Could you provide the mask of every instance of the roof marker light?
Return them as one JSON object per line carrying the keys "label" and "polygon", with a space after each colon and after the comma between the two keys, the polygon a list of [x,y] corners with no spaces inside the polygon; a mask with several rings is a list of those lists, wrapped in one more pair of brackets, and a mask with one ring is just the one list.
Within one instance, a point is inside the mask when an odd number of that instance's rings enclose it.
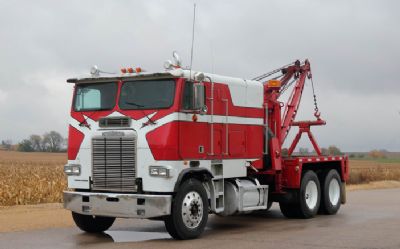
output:
{"label": "roof marker light", "polygon": [[127,69],[125,68],[121,68],[121,73],[125,74],[126,72],[127,74]]}
{"label": "roof marker light", "polygon": [[128,73],[134,73],[134,72],[133,68],[127,68]]}

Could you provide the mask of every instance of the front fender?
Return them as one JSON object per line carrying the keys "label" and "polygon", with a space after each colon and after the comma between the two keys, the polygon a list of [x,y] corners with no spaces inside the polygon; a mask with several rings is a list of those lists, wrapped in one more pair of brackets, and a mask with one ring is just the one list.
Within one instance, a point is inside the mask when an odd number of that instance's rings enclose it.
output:
{"label": "front fender", "polygon": [[213,178],[213,176],[209,170],[205,168],[199,167],[192,167],[194,168],[189,168],[182,170],[178,176],[176,183],[175,182],[174,192],[178,192],[180,184],[183,182],[187,179],[192,178],[200,179],[198,180],[203,181],[201,182],[207,181]]}

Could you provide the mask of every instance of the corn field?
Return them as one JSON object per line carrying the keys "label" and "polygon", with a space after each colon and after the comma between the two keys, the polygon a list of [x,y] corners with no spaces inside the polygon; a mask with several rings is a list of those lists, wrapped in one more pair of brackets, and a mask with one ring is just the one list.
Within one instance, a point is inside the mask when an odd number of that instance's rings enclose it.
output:
{"label": "corn field", "polygon": [[[60,153],[28,153],[0,151],[0,206],[5,206],[27,204],[62,202],[62,191],[66,189],[66,178],[63,172],[63,165],[67,162],[66,154]],[[394,163],[381,163],[373,161],[364,161],[354,160],[350,162],[350,177],[349,184],[358,184],[367,183],[373,181],[382,181],[391,180],[400,181],[400,162]]]}
{"label": "corn field", "polygon": [[66,187],[66,178],[63,172],[63,166],[66,162],[66,154],[36,153],[31,153],[9,152],[0,151],[0,206],[5,206],[27,204],[32,204],[56,202],[62,202],[62,192]]}
{"label": "corn field", "polygon": [[400,162],[394,163],[382,163],[374,161],[364,161],[354,160],[350,162],[350,175],[349,184],[359,184],[368,183],[374,181],[400,181]]}

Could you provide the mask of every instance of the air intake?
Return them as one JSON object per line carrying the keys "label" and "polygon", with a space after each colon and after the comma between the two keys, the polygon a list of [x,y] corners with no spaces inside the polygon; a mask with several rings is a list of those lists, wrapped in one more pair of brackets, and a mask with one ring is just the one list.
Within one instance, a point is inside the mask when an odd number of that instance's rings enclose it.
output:
{"label": "air intake", "polygon": [[118,127],[130,127],[130,125],[131,119],[128,117],[109,117],[105,118],[101,118],[99,121],[99,127],[103,128]]}

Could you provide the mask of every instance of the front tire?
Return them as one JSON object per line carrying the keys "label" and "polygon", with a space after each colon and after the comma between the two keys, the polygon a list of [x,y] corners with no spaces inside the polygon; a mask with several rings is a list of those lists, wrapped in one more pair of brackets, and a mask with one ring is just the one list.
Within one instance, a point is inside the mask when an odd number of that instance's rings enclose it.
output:
{"label": "front tire", "polygon": [[80,229],[86,232],[91,233],[100,233],[105,231],[111,227],[115,220],[115,218],[113,217],[96,216],[88,215],[83,215],[78,213],[72,212],[72,216],[75,223]]}
{"label": "front tire", "polygon": [[202,234],[206,225],[208,218],[208,203],[207,194],[201,182],[196,179],[187,179],[180,187],[178,192],[173,200],[171,214],[165,218],[165,227],[171,236],[176,239],[183,240],[196,238]]}
{"label": "front tire", "polygon": [[337,213],[340,208],[342,200],[342,184],[341,179],[337,171],[333,169],[329,171],[325,177],[324,182],[322,193],[322,196],[321,205],[320,209],[323,214],[332,215]]}

